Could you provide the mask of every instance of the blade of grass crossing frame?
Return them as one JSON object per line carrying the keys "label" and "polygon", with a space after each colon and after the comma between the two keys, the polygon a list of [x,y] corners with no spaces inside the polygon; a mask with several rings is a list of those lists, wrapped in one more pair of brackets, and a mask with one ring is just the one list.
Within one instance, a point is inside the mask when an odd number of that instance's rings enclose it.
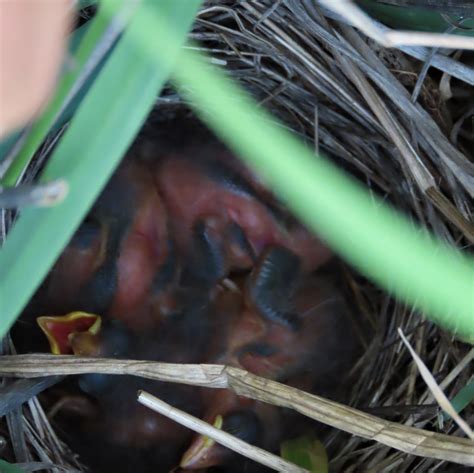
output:
{"label": "blade of grass crossing frame", "polygon": [[[49,180],[60,177],[68,179],[70,191],[63,203],[50,209],[28,209],[24,211],[0,252],[0,338],[7,331],[42,280],[69,239],[135,136],[153,105],[157,94],[168,77],[180,47],[183,43],[199,6],[200,0],[181,2],[165,1],[149,4],[146,10],[158,13],[168,25],[172,25],[176,40],[160,55],[158,67],[155,60],[152,64],[148,55],[141,52],[133,39],[141,25],[134,16],[129,26],[82,103],[45,169],[42,180]],[[104,3],[112,14],[116,13],[118,2],[111,0]],[[145,6],[140,3],[137,12]]]}
{"label": "blade of grass crossing frame", "polygon": [[[326,239],[333,249],[373,280],[398,297],[426,312],[426,317],[450,329],[461,336],[474,342],[474,262],[436,240],[371,195],[357,183],[325,160],[316,156],[289,134],[271,123],[271,119],[243,96],[228,79],[192,54],[186,52],[176,71],[177,81],[200,109],[206,111],[203,117],[247,162],[259,172],[275,191],[309,227]],[[188,77],[197,77],[192,84]]]}
{"label": "blade of grass crossing frame", "polygon": [[[274,190],[307,225],[327,240],[329,244],[347,260],[376,282],[398,297],[426,312],[426,316],[461,336],[474,342],[474,263],[472,259],[457,252],[435,239],[366,191],[360,184],[340,171],[328,161],[316,156],[282,128],[275,126],[271,117],[261,109],[236,85],[195,51],[183,50],[174,72],[175,81],[188,96],[203,118],[231,147],[259,173]],[[174,41],[174,33],[163,20],[151,12],[140,16],[141,28],[136,30],[136,40],[153,58],[159,58]],[[149,41],[152,34],[155,41]]]}

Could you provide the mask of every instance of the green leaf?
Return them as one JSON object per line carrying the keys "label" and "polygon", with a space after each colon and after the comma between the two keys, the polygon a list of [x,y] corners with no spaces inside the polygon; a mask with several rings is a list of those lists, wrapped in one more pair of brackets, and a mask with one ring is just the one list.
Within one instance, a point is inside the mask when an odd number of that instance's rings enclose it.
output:
{"label": "green leaf", "polygon": [[[323,158],[317,156],[284,129],[275,125],[275,119],[256,105],[247,94],[198,52],[187,49],[182,51],[174,72],[175,81],[188,96],[203,118],[231,148],[259,173],[267,183],[309,227],[319,234],[344,258],[391,293],[425,312],[425,317],[474,342],[473,307],[474,260],[439,241],[368,192],[364,187]],[[164,20],[151,12],[140,17],[141,27],[136,30],[136,41],[156,62],[175,41],[174,32]]]}
{"label": "green leaf", "polygon": [[11,464],[3,460],[0,460],[0,473],[25,473],[25,471],[13,464]]}
{"label": "green leaf", "polygon": [[[60,205],[47,209],[25,209],[0,252],[0,314],[1,318],[0,337],[6,332],[40,283],[68,241],[134,138],[153,105],[159,91],[167,79],[200,4],[199,0],[190,0],[177,4],[172,0],[148,4],[146,10],[158,14],[175,31],[176,41],[152,64],[149,57],[138,48],[134,39],[141,24],[139,20],[145,13],[143,3],[139,6],[135,16],[76,113],[69,127],[53,154],[42,176],[42,180],[50,180],[61,177],[67,179],[70,187],[69,194]],[[112,0],[102,3],[110,16],[116,14],[122,3]]]}
{"label": "green leaf", "polygon": [[319,440],[307,436],[304,436],[283,442],[280,448],[281,456],[285,459],[313,473],[328,473],[329,469],[327,452],[324,446]]}
{"label": "green leaf", "polygon": [[[474,401],[474,380],[471,380],[468,384],[461,389],[451,401],[451,403],[456,412],[460,413],[469,405]],[[451,418],[451,416],[445,412],[443,412],[443,417],[445,421]]]}
{"label": "green leaf", "polygon": [[80,10],[89,6],[97,3],[97,0],[78,0],[77,9]]}
{"label": "green leaf", "polygon": [[[400,6],[396,5],[385,4],[380,0],[358,0],[357,3],[368,13],[373,17],[393,28],[433,32],[444,32],[453,25],[461,22],[462,28],[456,29],[451,34],[460,34],[470,36],[474,36],[474,5],[471,12],[471,18],[463,19],[459,15],[449,14],[450,11],[456,11],[455,1],[451,7],[446,7],[446,13],[442,15],[442,11],[438,11],[421,6],[407,5]],[[442,10],[441,5],[438,9]]]}

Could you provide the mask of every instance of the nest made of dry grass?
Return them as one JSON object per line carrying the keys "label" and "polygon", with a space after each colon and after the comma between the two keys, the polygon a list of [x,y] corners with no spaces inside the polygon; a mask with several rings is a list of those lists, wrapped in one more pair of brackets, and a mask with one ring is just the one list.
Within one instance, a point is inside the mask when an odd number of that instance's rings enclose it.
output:
{"label": "nest made of dry grass", "polygon": [[[474,81],[474,69],[440,54],[418,49],[417,55],[426,59],[421,62],[397,50],[380,48],[351,27],[337,20],[312,1],[302,0],[271,1],[261,0],[249,2],[224,1],[207,3],[202,7],[190,36],[222,67],[256,97],[260,105],[268,109],[311,147],[318,149],[365,184],[369,191],[379,196],[453,246],[467,250],[474,240],[472,217],[474,187],[473,140],[465,123],[473,104],[468,92]],[[460,435],[459,428],[450,420],[440,425],[435,402],[396,331],[400,326],[450,399],[470,381],[467,366],[474,350],[424,319],[423,315],[398,302],[348,267],[344,268],[347,284],[354,308],[374,325],[376,333],[354,371],[355,380],[350,404],[397,422],[453,435]],[[330,453],[332,471],[395,471],[400,472],[461,471],[462,467],[426,458],[415,457],[366,440],[333,430],[324,441]],[[8,424],[10,435],[4,426],[0,433],[14,442],[18,461],[30,461],[34,457],[69,470],[80,468],[72,454],[42,431],[48,423],[35,399],[24,412],[24,416],[11,417]],[[153,117],[166,115],[187,106],[170,88],[158,100],[148,126],[153,126]],[[474,418],[474,409],[468,407],[463,413],[468,422]],[[451,78],[461,67],[463,80]],[[433,62],[439,69],[428,69]],[[18,435],[22,428],[27,438]]]}

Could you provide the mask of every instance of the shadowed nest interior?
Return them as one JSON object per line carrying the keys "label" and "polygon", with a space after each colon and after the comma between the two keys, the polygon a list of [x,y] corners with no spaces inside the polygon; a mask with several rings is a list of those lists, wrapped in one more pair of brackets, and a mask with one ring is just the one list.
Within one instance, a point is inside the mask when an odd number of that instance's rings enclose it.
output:
{"label": "shadowed nest interior", "polygon": [[[472,55],[452,53],[448,56],[419,49],[420,61],[396,49],[383,49],[309,0],[261,1],[252,2],[207,2],[201,9],[190,36],[211,58],[255,97],[260,105],[268,109],[311,148],[318,150],[363,183],[369,192],[376,194],[449,244],[467,251],[474,240],[472,214],[474,190],[473,137],[469,122],[474,108]],[[431,394],[397,333],[399,326],[451,400],[470,381],[469,362],[473,356],[472,348],[424,319],[423,315],[396,301],[348,266],[343,266],[347,293],[355,309],[374,326],[375,334],[353,372],[354,381],[349,404],[390,420],[456,436],[461,434],[456,424],[443,418]],[[83,469],[77,459],[58,438],[35,397],[21,410],[10,413],[0,425],[4,452],[14,451],[16,460],[30,470],[36,468]],[[413,456],[331,429],[324,440],[333,471],[462,471],[462,467],[430,459]],[[189,106],[169,87],[158,99],[143,133],[158,125],[162,119],[187,111]],[[41,167],[57,137],[49,138],[25,179],[32,179]],[[457,63],[471,73],[462,80],[452,77]],[[468,406],[462,413],[468,423],[474,419],[474,408]],[[7,213],[4,224],[8,227],[15,215]],[[4,353],[11,351],[11,344],[4,340]],[[437,68],[426,66],[437,63]]]}

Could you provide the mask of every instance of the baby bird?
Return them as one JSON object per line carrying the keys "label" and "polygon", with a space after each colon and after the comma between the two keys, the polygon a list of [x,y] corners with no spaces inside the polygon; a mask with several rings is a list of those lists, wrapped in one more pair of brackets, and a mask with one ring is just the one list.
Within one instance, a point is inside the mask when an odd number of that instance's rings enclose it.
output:
{"label": "baby bird", "polygon": [[[167,446],[168,454],[175,452],[172,456],[175,465],[178,460],[180,451],[191,438],[191,432],[173,421],[138,404],[136,400],[137,390],[144,389],[153,393],[176,407],[189,411],[194,415],[200,415],[202,402],[199,390],[193,387],[163,383],[127,376],[118,376],[98,374],[79,375],[77,380],[80,390],[88,396],[70,398],[76,403],[80,400],[82,409],[64,403],[64,409],[70,413],[76,408],[74,422],[77,431],[69,434],[73,444],[90,444],[91,439],[100,440],[101,444],[112,450],[117,447],[140,451],[151,460],[150,452]],[[40,317],[37,322],[47,335],[53,352],[58,354],[71,353],[80,356],[147,359],[190,361],[182,358],[186,350],[183,340],[175,340],[176,345],[184,349],[165,354],[166,347],[160,343],[157,334],[140,335],[129,330],[120,320],[106,320],[102,323],[101,317],[81,312],[57,317]],[[93,453],[95,449],[91,448],[83,453],[93,464],[101,464],[100,452]],[[155,456],[155,469],[161,465],[162,458]],[[168,331],[165,339],[170,343],[172,332]],[[82,452],[82,445],[78,448]]]}
{"label": "baby bird", "polygon": [[331,257],[329,249],[286,212],[248,169],[215,140],[207,136],[196,135],[191,144],[169,138],[169,133],[163,133],[152,145],[149,159],[145,159],[136,149],[131,152],[115,173],[51,272],[43,294],[45,312],[65,313],[77,310],[96,313],[122,321],[133,330],[139,331],[159,326],[176,303],[173,290],[179,285],[209,290],[230,274],[250,270],[266,248],[277,245],[288,249],[299,257],[304,270],[315,270]]}
{"label": "baby bird", "polygon": [[[154,139],[146,157],[136,146],[117,170],[51,272],[42,294],[44,313],[68,314],[60,317],[40,317],[37,321],[47,336],[53,353],[71,353],[81,356],[128,358],[180,363],[221,363],[238,367],[262,376],[291,384],[304,378],[307,388],[327,386],[331,393],[333,373],[343,376],[348,360],[357,350],[344,302],[331,280],[312,274],[332,258],[331,251],[285,210],[253,173],[208,134],[191,133],[185,142],[171,127],[165,127]],[[80,419],[82,444],[103,442],[121,459],[125,451],[139,453],[154,469],[160,458],[151,452],[169,449],[175,462],[191,439],[189,431],[136,403],[136,391],[141,388],[253,444],[275,451],[286,430],[281,409],[218,389],[205,396],[196,388],[153,382],[130,377],[90,374],[77,377],[77,384],[92,408]],[[232,463],[232,452],[198,435],[181,458],[181,468],[199,469]],[[102,464],[101,452],[81,452],[91,457],[91,465]],[[113,470],[127,469],[119,459]]]}
{"label": "baby bird", "polygon": [[[280,409],[271,405],[241,397],[227,390],[218,390],[213,396],[204,419],[215,427],[223,430],[248,443],[270,451],[276,451],[284,431],[283,417]],[[181,458],[180,467],[185,470],[199,470],[219,466],[230,466],[236,459],[236,455],[230,450],[202,435],[195,435],[191,444]],[[242,457],[235,471],[251,471],[253,462],[247,462]]]}
{"label": "baby bird", "polygon": [[217,249],[227,244],[227,273],[235,269],[250,269],[252,264],[265,248],[271,245],[278,245],[288,248],[302,258],[304,269],[313,270],[330,260],[331,251],[321,242],[280,208],[276,203],[263,193],[260,193],[242,177],[250,173],[241,166],[240,172],[229,167],[217,148],[213,155],[197,159],[179,154],[170,156],[159,156],[156,160],[156,179],[168,210],[171,228],[181,252],[189,255],[189,248],[194,249],[193,240],[197,234],[206,237],[207,246]]}
{"label": "baby bird", "polygon": [[102,322],[100,317],[96,315],[78,311],[62,316],[46,316],[38,317],[37,322],[39,326],[47,338],[50,345],[51,352],[54,354],[70,354],[74,353],[72,338],[77,334],[83,334],[94,340],[98,337]]}
{"label": "baby bird", "polygon": [[[133,329],[139,329],[159,323],[159,304],[156,300],[157,293],[164,293],[173,281],[176,264],[169,234],[166,211],[147,166],[136,160],[126,160],[116,172],[94,206],[85,222],[80,227],[52,270],[45,293],[49,310],[58,313],[79,310],[97,313],[120,320]],[[141,317],[137,315],[142,309],[151,291],[153,291],[155,303],[158,307],[156,311],[146,311]]]}
{"label": "baby bird", "polygon": [[[335,394],[360,348],[342,296],[330,280],[301,273],[298,257],[285,248],[272,246],[264,252],[261,259],[243,285],[244,296],[239,308],[240,314],[231,314],[225,342],[211,354],[209,362],[226,364],[242,368],[252,373],[289,384],[300,385],[303,379],[306,388],[327,395]],[[253,443],[275,450],[285,430],[277,427],[282,425],[281,411],[277,408],[244,398],[225,390],[211,393],[207,398],[205,420],[212,424],[218,424],[225,430],[229,425],[241,435],[252,439]],[[197,435],[181,460],[181,466],[186,469],[195,469],[232,463],[233,455],[230,451]],[[230,425],[226,419],[232,418]],[[251,438],[249,432],[255,433]]]}

